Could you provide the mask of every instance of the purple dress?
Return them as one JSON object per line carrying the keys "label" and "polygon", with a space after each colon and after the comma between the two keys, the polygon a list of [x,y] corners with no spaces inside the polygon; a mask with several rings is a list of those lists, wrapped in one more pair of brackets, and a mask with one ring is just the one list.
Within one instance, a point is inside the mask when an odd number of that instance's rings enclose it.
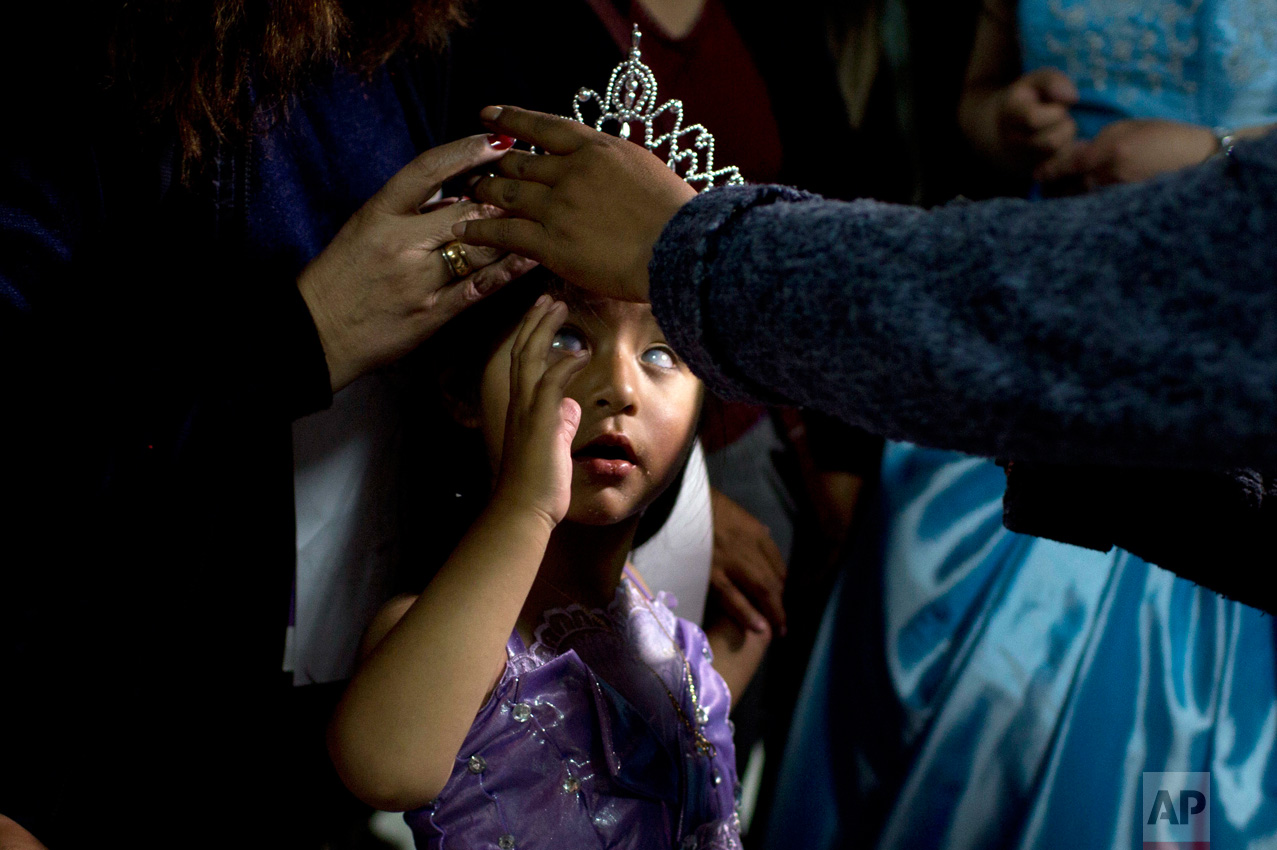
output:
{"label": "purple dress", "polygon": [[735,813],[736,779],[728,687],[712,666],[707,638],[697,626],[672,614],[673,599],[662,592],[652,599],[626,571],[608,611],[588,611],[577,605],[547,611],[529,648],[515,632],[508,641],[506,670],[465,738],[449,781],[431,805],[404,814],[419,849],[491,848],[529,850],[536,848],[739,848],[739,824]]}

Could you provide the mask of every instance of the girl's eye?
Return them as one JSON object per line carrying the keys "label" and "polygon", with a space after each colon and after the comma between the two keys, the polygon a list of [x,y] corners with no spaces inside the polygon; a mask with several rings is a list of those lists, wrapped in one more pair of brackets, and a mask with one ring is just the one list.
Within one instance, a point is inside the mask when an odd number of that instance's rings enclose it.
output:
{"label": "girl's eye", "polygon": [[674,353],[668,348],[661,346],[657,346],[648,349],[643,354],[641,359],[645,363],[656,366],[663,369],[675,369],[677,362]]}
{"label": "girl's eye", "polygon": [[551,349],[567,352],[583,351],[587,346],[581,333],[571,327],[563,327],[558,330],[553,339],[551,345]]}

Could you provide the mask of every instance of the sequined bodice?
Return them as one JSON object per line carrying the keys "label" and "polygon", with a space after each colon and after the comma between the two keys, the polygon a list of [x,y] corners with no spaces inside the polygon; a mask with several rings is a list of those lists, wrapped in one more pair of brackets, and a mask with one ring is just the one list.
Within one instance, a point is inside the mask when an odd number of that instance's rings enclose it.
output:
{"label": "sequined bodice", "polygon": [[[736,783],[727,686],[712,668],[709,646],[700,628],[674,616],[661,593],[653,600],[627,578],[607,611],[587,611],[576,606],[548,611],[530,647],[512,633],[505,673],[478,715],[459,753],[450,780],[432,805],[405,814],[419,848],[618,848],[739,848],[738,828],[734,810]],[[699,752],[689,722],[712,744],[712,756]],[[686,685],[689,670],[696,695]]]}
{"label": "sequined bodice", "polygon": [[1277,122],[1277,0],[1026,0],[1017,7],[1025,70],[1048,66],[1059,68],[1078,84],[1082,100],[1075,112],[1082,137],[1092,137],[1104,124],[1120,118],[1142,117],[1184,121],[1206,126],[1248,126]]}

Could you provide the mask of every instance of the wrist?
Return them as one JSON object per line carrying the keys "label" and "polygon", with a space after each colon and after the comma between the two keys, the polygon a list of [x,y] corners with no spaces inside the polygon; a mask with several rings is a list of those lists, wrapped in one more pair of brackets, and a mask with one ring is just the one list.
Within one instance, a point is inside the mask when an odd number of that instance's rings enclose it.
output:
{"label": "wrist", "polygon": [[1230,128],[1222,126],[1216,126],[1211,131],[1214,142],[1214,148],[1211,153],[1206,159],[1219,155],[1226,156],[1230,156],[1237,138],[1235,131]]}
{"label": "wrist", "polygon": [[357,378],[361,372],[354,364],[353,359],[346,354],[340,324],[318,295],[310,281],[308,269],[303,271],[297,282],[298,288],[314,323],[324,354],[329,374],[331,390],[336,393]]}
{"label": "wrist", "polygon": [[499,483],[484,513],[484,517],[494,522],[509,526],[517,533],[526,534],[529,538],[546,542],[558,523],[553,515],[523,495],[523,489],[516,487],[504,487]]}

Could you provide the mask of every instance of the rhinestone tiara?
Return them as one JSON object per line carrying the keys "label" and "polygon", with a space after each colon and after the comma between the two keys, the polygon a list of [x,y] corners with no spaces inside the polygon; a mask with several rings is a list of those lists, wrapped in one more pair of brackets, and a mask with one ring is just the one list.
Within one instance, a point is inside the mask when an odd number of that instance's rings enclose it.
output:
{"label": "rhinestone tiara", "polygon": [[[657,106],[657,82],[651,69],[641,61],[639,28],[635,24],[628,58],[612,71],[605,94],[601,96],[588,88],[580,88],[573,104],[573,116],[579,123],[590,124],[597,130],[608,133],[604,126],[615,126],[619,128],[615,134],[630,140],[634,124],[642,127],[644,146],[660,157],[664,149],[667,166],[702,193],[719,185],[738,185],[746,183],[736,166],[715,167],[714,157],[715,137],[700,123],[684,128],[683,103],[675,98]],[[593,123],[584,118],[582,109],[593,102],[601,113]],[[672,119],[672,127],[663,132],[656,127],[658,120],[668,126]]]}

